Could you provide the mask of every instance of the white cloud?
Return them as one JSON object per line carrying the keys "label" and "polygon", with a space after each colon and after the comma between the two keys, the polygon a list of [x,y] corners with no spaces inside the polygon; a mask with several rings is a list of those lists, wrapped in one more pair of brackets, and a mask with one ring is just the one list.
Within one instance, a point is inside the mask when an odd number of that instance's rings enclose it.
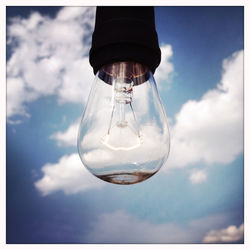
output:
{"label": "white cloud", "polygon": [[161,81],[164,81],[169,82],[171,78],[171,72],[172,74],[174,70],[174,66],[170,61],[173,55],[172,46],[167,44],[161,46],[161,62],[159,66],[156,70],[154,77],[157,83]]}
{"label": "white cloud", "polygon": [[70,125],[64,132],[60,132],[60,131],[50,136],[51,139],[55,139],[56,140],[58,145],[61,146],[76,146],[77,140],[77,136],[80,123],[80,122],[78,119],[77,121]]}
{"label": "white cloud", "polygon": [[90,88],[93,77],[92,69],[88,61],[88,54],[94,23],[95,7],[66,7],[61,9],[55,18],[51,18],[47,16],[43,16],[38,13],[33,13],[27,18],[13,18],[8,26],[8,45],[12,52],[7,64],[7,111],[8,117],[18,114],[23,115],[27,114],[27,104],[37,99],[42,96],[56,95],[60,103],[66,102],[81,103],[86,101]]}
{"label": "white cloud", "polygon": [[208,232],[205,236],[203,240],[203,243],[231,243],[243,240],[244,234],[244,224],[242,224],[238,227],[234,225],[231,225],[224,229],[218,230],[212,230]]}
{"label": "white cloud", "polygon": [[181,167],[187,166],[199,162],[203,162],[207,164],[219,163],[226,164],[232,162],[243,150],[243,51],[239,51],[223,61],[223,70],[221,80],[217,87],[205,93],[199,101],[191,100],[185,103],[175,117],[175,123],[171,130],[171,147],[170,156],[167,165],[168,168]]}
{"label": "white cloud", "polygon": [[62,191],[66,194],[75,194],[75,193],[91,189],[98,189],[102,187],[105,183],[92,175],[82,164],[78,155],[79,154],[72,154],[70,155],[66,155],[60,158],[58,162],[53,164],[48,163],[42,167],[42,171],[44,175],[41,179],[36,182],[35,183],[36,188],[41,191],[44,196],[52,193],[56,191]]}
{"label": "white cloud", "polygon": [[[228,223],[231,217],[225,214],[216,214],[191,221],[185,225],[167,222],[163,223],[154,223],[140,219],[134,215],[129,214],[123,210],[118,210],[111,213],[100,214],[97,220],[93,221],[88,234],[84,236],[85,240],[92,243],[169,243],[201,243],[204,237],[211,228],[217,228]],[[226,243],[231,243],[230,239],[223,241]],[[235,231],[234,228],[230,231]]]}
{"label": "white cloud", "polygon": [[11,78],[8,78],[8,84],[7,88],[8,92],[7,101],[7,111],[9,116],[16,114],[19,114],[29,116],[24,107],[23,104],[26,101],[32,101],[36,99],[37,97],[37,93],[33,92],[26,91],[25,88],[23,80],[19,77],[13,78],[15,77]]}
{"label": "white cloud", "polygon": [[189,177],[189,181],[190,180],[192,184],[196,184],[201,183],[207,180],[207,174],[205,170],[196,170],[192,171],[192,172]]}
{"label": "white cloud", "polygon": [[103,214],[99,216],[99,219],[92,224],[92,229],[86,237],[88,242],[95,243],[191,243],[193,239],[191,231],[187,231],[176,224],[172,223],[153,224],[147,221],[140,220],[136,217],[129,214],[121,210],[118,210],[113,213],[109,214]]}

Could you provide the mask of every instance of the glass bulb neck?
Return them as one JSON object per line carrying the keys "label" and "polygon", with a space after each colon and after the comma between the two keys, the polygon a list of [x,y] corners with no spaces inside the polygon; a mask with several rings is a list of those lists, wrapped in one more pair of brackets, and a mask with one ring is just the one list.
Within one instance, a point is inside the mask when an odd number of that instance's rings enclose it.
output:
{"label": "glass bulb neck", "polygon": [[105,65],[100,69],[98,73],[98,77],[106,83],[112,85],[114,84],[114,82],[118,83],[127,84],[126,83],[134,85],[139,85],[147,81],[149,81],[148,80],[150,76],[150,72],[147,66],[144,65],[136,62],[117,62]]}

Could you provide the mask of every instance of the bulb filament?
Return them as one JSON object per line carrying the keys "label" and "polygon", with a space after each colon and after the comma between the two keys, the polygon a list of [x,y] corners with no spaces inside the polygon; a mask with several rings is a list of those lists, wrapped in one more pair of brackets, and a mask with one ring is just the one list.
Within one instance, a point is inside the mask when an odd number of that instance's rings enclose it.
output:
{"label": "bulb filament", "polygon": [[[107,133],[101,140],[104,145],[113,150],[131,150],[136,148],[140,146],[143,142],[142,137],[140,134],[139,128],[134,110],[132,105],[133,89],[133,83],[132,81],[129,83],[122,81],[122,78],[117,78],[114,83],[113,93],[113,97],[111,117],[108,128]],[[126,110],[129,110],[129,113],[132,113],[132,121],[128,122],[126,119]]]}
{"label": "bulb filament", "polygon": [[140,137],[138,137],[138,141],[137,144],[133,145],[135,146],[127,147],[111,146],[113,145],[109,144],[109,139],[110,135],[108,134],[107,133],[104,137],[103,139],[102,137],[102,143],[108,147],[109,148],[116,151],[121,150],[127,151],[132,150],[139,147],[143,142],[142,138]]}

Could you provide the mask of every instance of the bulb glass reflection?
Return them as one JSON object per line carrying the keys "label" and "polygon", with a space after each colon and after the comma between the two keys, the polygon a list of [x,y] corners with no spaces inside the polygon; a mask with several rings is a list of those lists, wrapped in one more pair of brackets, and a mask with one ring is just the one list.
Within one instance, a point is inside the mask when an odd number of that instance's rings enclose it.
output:
{"label": "bulb glass reflection", "polygon": [[92,174],[105,181],[118,184],[134,184],[146,180],[157,172],[166,161],[169,153],[170,143],[169,129],[167,123],[167,118],[158,93],[156,84],[152,74],[148,68],[141,64],[133,62],[119,62],[103,66],[96,75],[78,133],[78,149],[80,157],[84,165]]}

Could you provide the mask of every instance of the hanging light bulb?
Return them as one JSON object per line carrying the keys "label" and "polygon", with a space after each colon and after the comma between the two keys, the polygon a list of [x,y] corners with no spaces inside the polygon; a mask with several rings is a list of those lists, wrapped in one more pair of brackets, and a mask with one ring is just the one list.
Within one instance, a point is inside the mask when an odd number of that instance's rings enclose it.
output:
{"label": "hanging light bulb", "polygon": [[103,66],[97,73],[80,126],[78,138],[78,150],[82,161],[89,171],[101,179],[112,183],[121,184],[131,184],[143,181],[156,173],[166,161],[169,151],[169,133],[166,115],[158,94],[157,87],[152,74],[148,68],[141,64],[133,62],[119,62]]}
{"label": "hanging light bulb", "polygon": [[[159,65],[160,57],[157,36],[154,30],[154,17],[152,9],[148,7],[141,9],[141,20],[135,22],[134,17],[138,18],[138,8],[135,12],[135,7],[115,7],[98,7],[97,10],[95,31],[93,35],[90,61],[96,75],[90,94],[85,111],[82,118],[78,134],[78,149],[81,160],[86,168],[97,177],[105,181],[117,184],[133,184],[146,180],[158,171],[166,161],[169,153],[170,143],[169,131],[167,123],[167,118],[157,90],[153,75],[155,68]],[[152,34],[152,38],[142,40],[151,45],[151,39],[153,48],[142,47],[137,44],[131,45],[131,41],[115,44],[117,36],[110,35],[111,39],[102,40],[103,32],[110,32],[119,33],[121,27],[124,23],[118,25],[117,16],[121,17],[122,22],[130,23],[130,34],[132,28],[136,27],[135,31],[139,29],[145,29],[142,34],[147,35],[149,30]],[[123,30],[122,34],[127,39],[128,30]],[[144,28],[143,19],[149,27]],[[148,25],[149,19],[153,23],[152,27]],[[132,39],[136,39],[136,31]],[[112,25],[113,19],[117,21],[113,24],[113,30]],[[131,26],[131,20],[136,23]],[[144,61],[145,63],[138,63]]]}

